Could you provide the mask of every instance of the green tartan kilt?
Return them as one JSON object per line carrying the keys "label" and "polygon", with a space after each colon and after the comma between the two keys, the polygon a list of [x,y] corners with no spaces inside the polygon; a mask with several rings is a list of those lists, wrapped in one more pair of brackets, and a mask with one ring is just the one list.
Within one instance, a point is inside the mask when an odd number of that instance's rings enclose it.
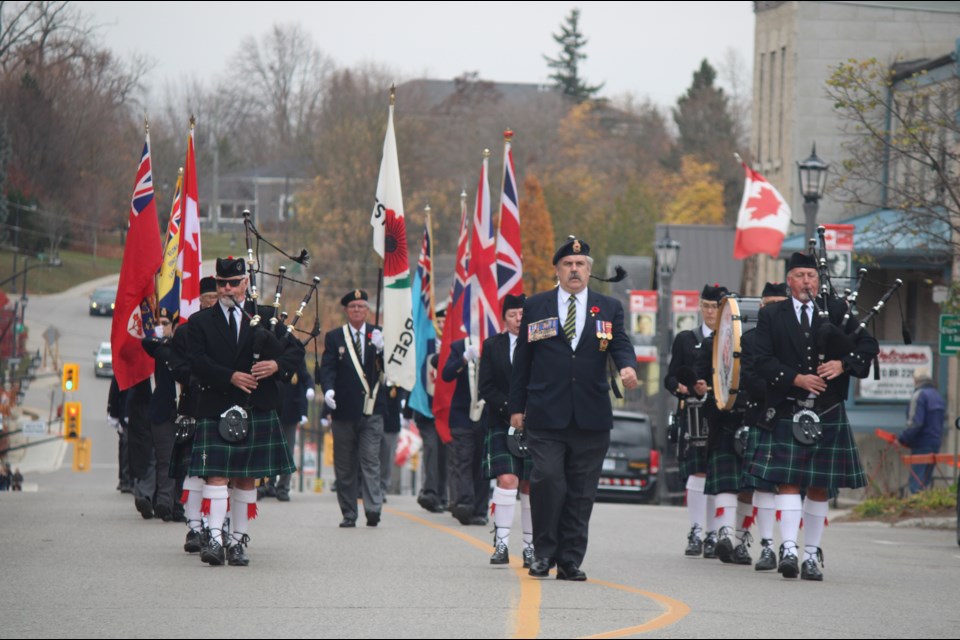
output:
{"label": "green tartan kilt", "polygon": [[[707,461],[708,455],[706,446],[701,446],[695,447],[691,446],[687,446],[680,456],[679,463],[679,473],[681,480],[685,482],[688,476],[707,472]],[[681,431],[681,438],[683,436]]]}
{"label": "green tartan kilt", "polygon": [[733,448],[733,434],[723,433],[719,439],[718,447],[708,450],[707,461],[706,479],[704,493],[710,495],[715,495],[721,493],[735,493],[739,492],[742,473],[742,461]]}
{"label": "green tartan kilt", "polygon": [[296,468],[290,456],[276,412],[251,410],[249,414],[249,434],[244,441],[237,443],[228,443],[219,436],[218,418],[199,418],[193,444],[189,475],[204,477],[258,478],[294,473]]}
{"label": "green tartan kilt", "polygon": [[174,445],[168,470],[168,476],[171,478],[177,478],[182,475],[187,477],[192,458],[192,449],[195,438],[183,443],[174,443]]}
{"label": "green tartan kilt", "polygon": [[[756,490],[764,492],[775,493],[777,489],[777,485],[750,474],[747,470],[750,465],[744,464],[742,468],[742,473],[740,482],[741,490]],[[760,442],[761,434],[765,431],[758,427],[752,426],[749,431],[746,446],[744,452],[743,460],[748,461],[752,460],[756,449]]]}
{"label": "green tartan kilt", "polygon": [[794,439],[792,429],[792,415],[778,420],[772,432],[762,431],[747,472],[771,483],[832,489],[847,488],[859,488],[866,485],[866,478],[843,405],[839,404],[819,417],[824,436],[816,445],[802,445]]}
{"label": "green tartan kilt", "polygon": [[515,475],[521,480],[529,480],[533,466],[532,457],[519,458],[511,454],[507,446],[508,426],[498,425],[488,428],[485,436],[482,463],[482,469],[483,477],[492,479],[505,474]]}

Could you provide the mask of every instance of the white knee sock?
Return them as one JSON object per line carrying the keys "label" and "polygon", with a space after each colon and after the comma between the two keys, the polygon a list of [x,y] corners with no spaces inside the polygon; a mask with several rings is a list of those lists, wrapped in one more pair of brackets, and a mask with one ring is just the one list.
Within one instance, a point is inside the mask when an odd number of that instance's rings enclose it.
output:
{"label": "white knee sock", "polygon": [[829,509],[828,502],[813,501],[808,497],[804,500],[803,507],[804,539],[804,561],[811,558],[816,559],[818,549],[821,545],[821,540]]}
{"label": "white knee sock", "polygon": [[713,496],[715,504],[715,522],[717,530],[723,530],[725,534],[730,535],[734,534],[734,529],[736,522],[737,494],[731,493],[722,493],[717,495]]}
{"label": "white knee sock", "polygon": [[752,503],[745,503],[738,500],[736,510],[736,528],[737,526],[736,536],[737,540],[742,543],[753,522],[753,507]]}
{"label": "white knee sock", "polygon": [[533,546],[533,533],[532,516],[530,498],[529,494],[520,493],[521,509],[521,519],[523,543],[525,548]]}
{"label": "white knee sock", "polygon": [[716,513],[716,496],[712,495],[705,495],[706,507],[706,526],[707,534],[716,534],[718,529]]}
{"label": "white knee sock", "polygon": [[780,531],[786,555],[792,554],[796,555],[797,542],[802,514],[802,501],[799,494],[779,494],[774,498],[777,509],[780,513]]}
{"label": "white knee sock", "polygon": [[707,504],[706,497],[703,492],[705,485],[705,478],[691,475],[688,478],[686,486],[686,496],[689,520],[692,528],[701,530],[707,525]]}
{"label": "white knee sock", "polygon": [[205,484],[202,491],[203,501],[208,506],[207,513],[208,524],[211,534],[211,538],[216,540],[223,545],[222,534],[224,521],[226,517],[229,497],[228,487],[224,485],[213,485]]}
{"label": "white knee sock", "polygon": [[231,518],[231,544],[235,544],[241,542],[248,531],[249,521],[256,517],[256,507],[257,493],[256,489],[248,490],[242,490],[235,488],[231,490],[231,506],[230,510]]}
{"label": "white knee sock", "polygon": [[753,505],[756,509],[756,516],[757,532],[762,541],[767,539],[772,543],[774,530],[776,507],[775,498],[775,494],[768,492],[754,491],[753,498]]}
{"label": "white knee sock", "polygon": [[517,489],[503,489],[498,486],[494,489],[492,501],[494,505],[494,523],[496,530],[495,534],[498,541],[502,541],[505,545],[509,546],[509,537],[515,512],[516,498],[518,491]]}
{"label": "white knee sock", "polygon": [[200,531],[202,527],[202,520],[201,507],[203,499],[203,492],[204,482],[202,478],[189,476],[184,479],[183,489],[186,499],[183,503],[184,505],[184,513],[187,523],[191,530],[196,531]]}

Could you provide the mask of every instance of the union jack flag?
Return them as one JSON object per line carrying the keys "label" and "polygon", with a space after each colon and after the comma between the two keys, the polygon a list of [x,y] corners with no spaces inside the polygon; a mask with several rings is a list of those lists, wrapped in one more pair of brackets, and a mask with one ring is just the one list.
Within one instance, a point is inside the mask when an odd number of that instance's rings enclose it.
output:
{"label": "union jack flag", "polygon": [[501,196],[501,208],[496,257],[496,268],[498,287],[498,310],[501,306],[506,295],[519,295],[523,290],[520,215],[511,145],[512,131],[506,131],[505,139],[503,189]]}
{"label": "union jack flag", "polygon": [[485,339],[500,332],[500,320],[496,271],[496,244],[490,202],[488,179],[488,151],[484,158],[478,187],[470,248],[470,258],[467,281],[469,293],[467,299],[469,306],[469,316],[470,324],[465,324],[475,345],[480,349]]}

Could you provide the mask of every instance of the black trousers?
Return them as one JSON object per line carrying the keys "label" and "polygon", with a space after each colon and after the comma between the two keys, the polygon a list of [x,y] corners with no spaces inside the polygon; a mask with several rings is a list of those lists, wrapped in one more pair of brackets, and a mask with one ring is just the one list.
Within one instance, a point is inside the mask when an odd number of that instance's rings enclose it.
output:
{"label": "black trousers", "polygon": [[485,431],[478,423],[468,428],[451,428],[452,438],[450,453],[453,459],[452,467],[454,494],[454,505],[461,507],[471,507],[473,516],[485,517],[489,498],[489,480],[482,475],[482,459]]}
{"label": "black trousers", "polygon": [[586,553],[589,521],[597,491],[603,462],[610,442],[610,431],[583,430],[572,426],[559,430],[527,429],[528,444],[533,460],[533,469],[531,477],[531,504],[535,550],[537,557],[552,560],[559,564],[573,563],[579,567]]}

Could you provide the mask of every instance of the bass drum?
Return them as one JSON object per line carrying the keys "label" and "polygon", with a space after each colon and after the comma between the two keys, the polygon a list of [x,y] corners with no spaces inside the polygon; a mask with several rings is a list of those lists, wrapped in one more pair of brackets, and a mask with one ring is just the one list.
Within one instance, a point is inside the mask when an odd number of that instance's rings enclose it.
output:
{"label": "bass drum", "polygon": [[713,390],[718,408],[723,411],[729,411],[733,409],[739,390],[741,361],[741,340],[743,329],[739,300],[729,295],[723,299],[721,303],[717,328],[714,338],[712,359],[713,367]]}

